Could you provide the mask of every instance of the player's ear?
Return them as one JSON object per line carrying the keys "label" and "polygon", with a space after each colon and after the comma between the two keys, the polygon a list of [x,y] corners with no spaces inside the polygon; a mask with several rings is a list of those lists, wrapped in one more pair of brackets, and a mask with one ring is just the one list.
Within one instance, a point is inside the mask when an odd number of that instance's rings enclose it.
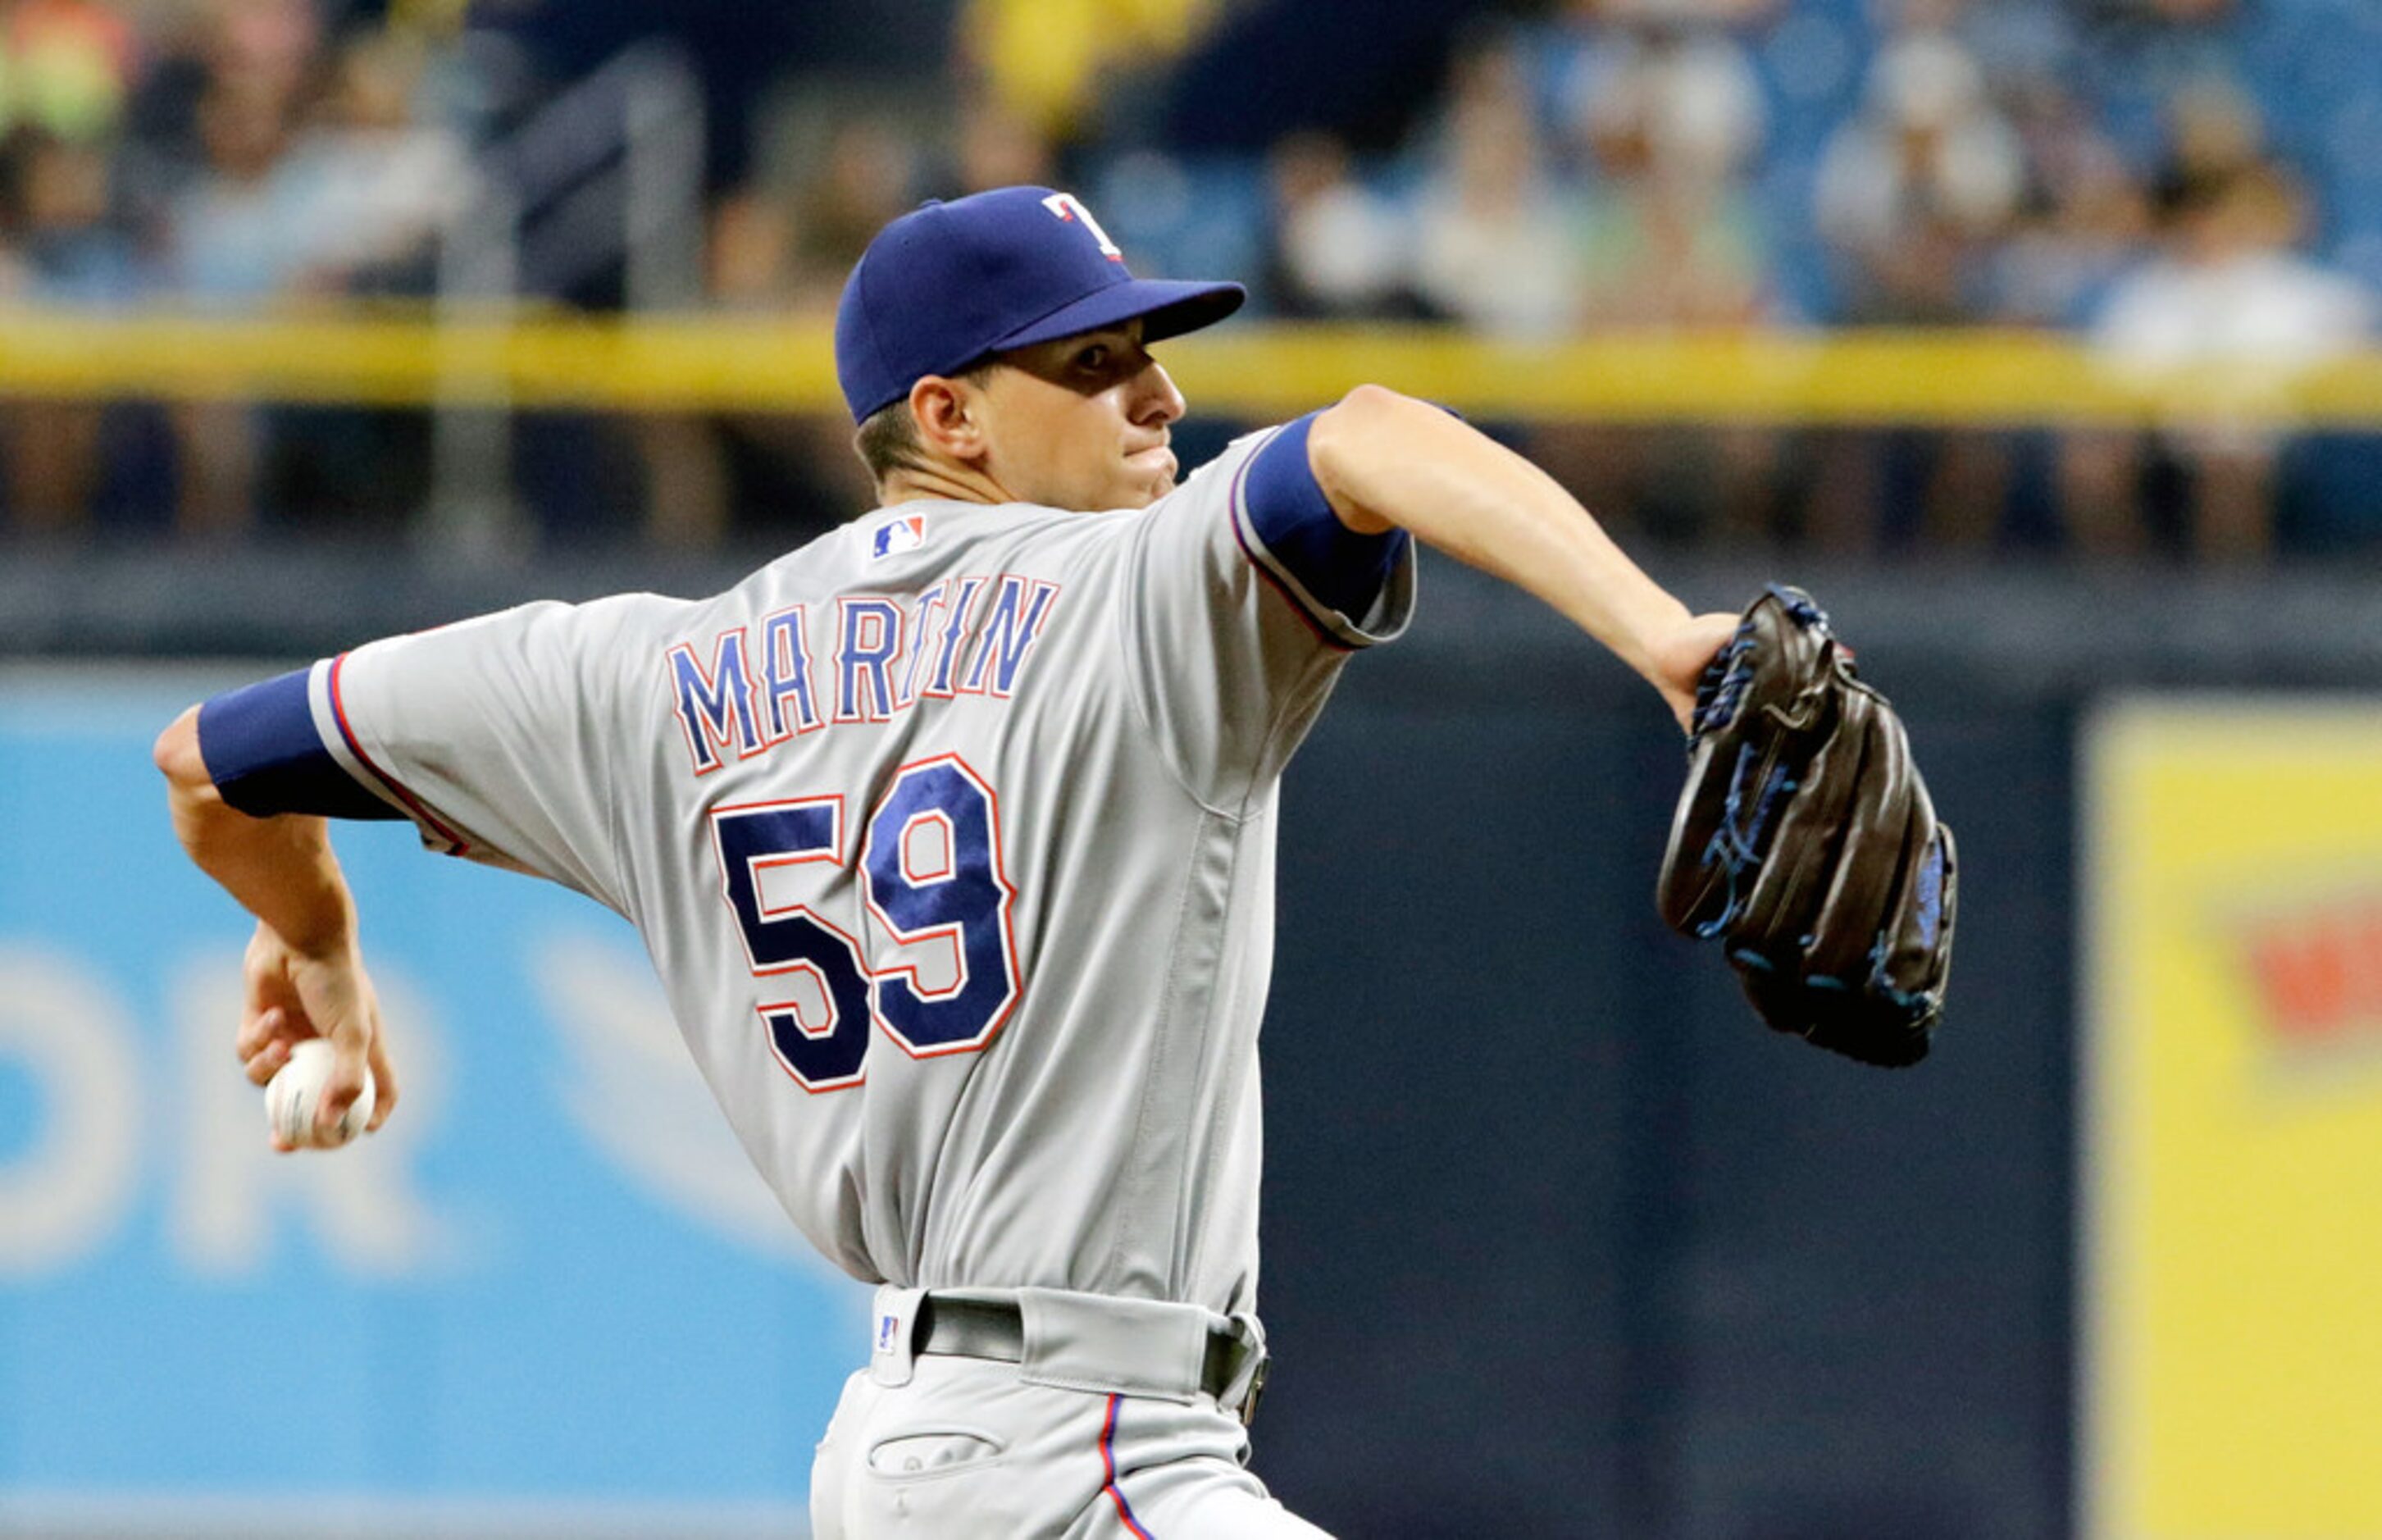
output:
{"label": "player's ear", "polygon": [[926,449],[964,462],[981,459],[987,450],[979,392],[965,380],[928,375],[913,384],[908,401],[920,442]]}

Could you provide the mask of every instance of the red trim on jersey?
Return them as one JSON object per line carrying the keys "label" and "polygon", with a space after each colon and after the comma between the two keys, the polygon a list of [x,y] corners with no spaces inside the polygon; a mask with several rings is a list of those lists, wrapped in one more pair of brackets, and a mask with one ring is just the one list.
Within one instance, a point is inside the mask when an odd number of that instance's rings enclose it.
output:
{"label": "red trim on jersey", "polygon": [[1252,566],[1283,599],[1321,642],[1336,650],[1352,653],[1361,649],[1336,634],[1314,614],[1306,601],[1260,556],[1249,538],[1243,505],[1243,488],[1259,450],[1250,454],[1236,470],[1229,497],[1227,512],[1236,541]]}
{"label": "red trim on jersey", "polygon": [[1112,1393],[1109,1397],[1099,1447],[1106,1479],[1102,1489],[1112,1500],[1122,1520],[1131,1534],[1141,1540],[1154,1540],[1153,1536],[1137,1520],[1118,1484],[1112,1444],[1122,1396]]}
{"label": "red trim on jersey", "polygon": [[343,652],[333,659],[328,674],[328,694],[336,723],[350,752],[416,818],[452,846],[451,854],[460,856],[470,854],[471,845],[461,835],[444,823],[364,750],[350,724],[343,701],[342,671],[349,654]]}

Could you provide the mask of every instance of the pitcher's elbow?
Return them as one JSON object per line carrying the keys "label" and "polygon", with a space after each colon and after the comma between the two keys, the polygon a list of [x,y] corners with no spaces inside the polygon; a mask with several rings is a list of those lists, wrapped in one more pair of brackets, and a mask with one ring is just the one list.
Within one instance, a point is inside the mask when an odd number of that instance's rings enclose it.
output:
{"label": "pitcher's elbow", "polygon": [[1319,413],[1310,431],[1310,455],[1321,453],[1318,444],[1337,447],[1381,428],[1411,403],[1411,399],[1391,388],[1368,382],[1351,388],[1336,403]]}
{"label": "pitcher's elbow", "polygon": [[153,760],[159,771],[177,788],[213,783],[200,749],[197,727],[199,708],[195,705],[183,711],[160,733],[153,747]]}

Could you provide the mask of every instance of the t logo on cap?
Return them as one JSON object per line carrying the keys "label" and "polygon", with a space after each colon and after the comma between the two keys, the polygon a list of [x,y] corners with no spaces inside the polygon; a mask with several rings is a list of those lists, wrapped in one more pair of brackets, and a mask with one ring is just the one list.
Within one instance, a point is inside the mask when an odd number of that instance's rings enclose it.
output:
{"label": "t logo on cap", "polygon": [[1043,199],[1042,203],[1062,221],[1078,222],[1096,239],[1102,253],[1111,261],[1123,263],[1123,254],[1086,206],[1073,193],[1062,191],[1052,193]]}

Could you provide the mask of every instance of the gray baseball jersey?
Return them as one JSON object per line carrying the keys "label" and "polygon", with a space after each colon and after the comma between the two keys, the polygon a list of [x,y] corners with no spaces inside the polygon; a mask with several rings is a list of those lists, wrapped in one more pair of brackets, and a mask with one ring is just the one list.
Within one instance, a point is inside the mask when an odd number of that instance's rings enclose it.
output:
{"label": "gray baseball jersey", "polygon": [[909,502],[860,518],[701,602],[632,594],[578,606],[546,603],[362,647],[306,674],[303,705],[320,745],[281,753],[282,771],[245,770],[239,711],[202,718],[202,748],[236,807],[306,755],[325,756],[446,850],[554,878],[620,911],[640,929],[694,1056],[754,1161],[810,1240],[860,1279],[928,1287],[1041,1286],[1242,1311],[1255,1308],[1260,1130],[1256,1042],[1271,964],[1276,786],[1351,650],[1397,634],[1412,608],[1413,560],[1401,539],[1343,613],[1250,494],[1252,464],[1286,463],[1314,506],[1301,425],[1246,438],[1149,509],[1088,515],[1021,505]]}

